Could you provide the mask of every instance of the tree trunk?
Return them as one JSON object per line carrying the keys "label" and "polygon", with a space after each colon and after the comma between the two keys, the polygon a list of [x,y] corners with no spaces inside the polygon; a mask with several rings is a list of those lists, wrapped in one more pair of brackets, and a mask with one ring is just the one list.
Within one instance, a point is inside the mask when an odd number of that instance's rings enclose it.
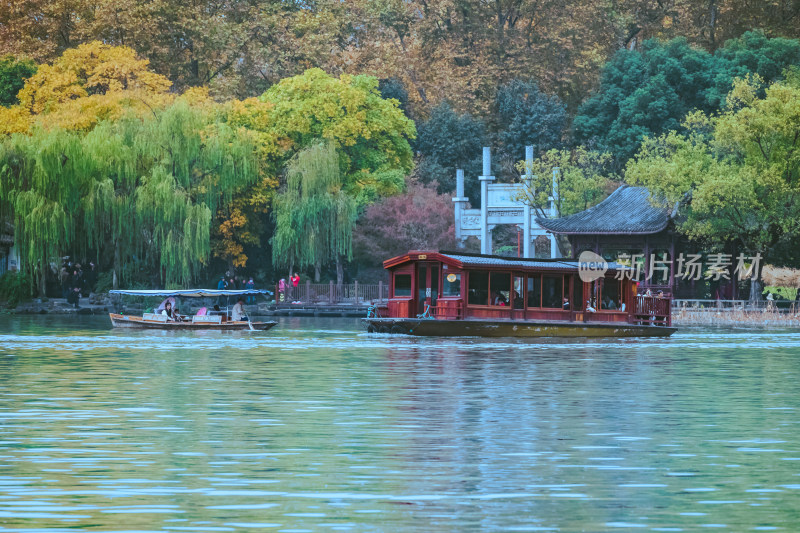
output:
{"label": "tree trunk", "polygon": [[321,269],[319,264],[315,264],[314,269],[314,277],[315,283],[320,283]]}
{"label": "tree trunk", "polygon": [[708,26],[709,32],[709,39],[710,47],[712,51],[716,50],[716,33],[717,11],[716,0],[709,0],[709,22]]}
{"label": "tree trunk", "polygon": [[336,260],[336,269],[337,281],[337,285],[342,285],[343,283],[343,265],[342,260],[340,255],[337,255]]}
{"label": "tree trunk", "polygon": [[759,274],[758,278],[755,276],[751,276],[751,282],[750,295],[749,302],[754,305],[759,303],[761,301],[762,285]]}
{"label": "tree trunk", "polygon": [[116,239],[114,247],[114,258],[112,280],[112,288],[117,291],[119,284],[120,257],[119,248],[119,243]]}
{"label": "tree trunk", "polygon": [[40,268],[39,285],[38,292],[39,292],[38,296],[41,298],[46,296],[46,268]]}

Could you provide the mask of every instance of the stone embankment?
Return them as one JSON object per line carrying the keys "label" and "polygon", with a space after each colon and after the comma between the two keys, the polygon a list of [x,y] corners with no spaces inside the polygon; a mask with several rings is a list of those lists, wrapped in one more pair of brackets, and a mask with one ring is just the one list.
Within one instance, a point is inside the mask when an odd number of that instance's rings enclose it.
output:
{"label": "stone embankment", "polygon": [[29,301],[21,302],[14,308],[10,308],[7,304],[1,305],[4,310],[17,314],[79,314],[83,315],[104,314],[113,311],[114,307],[110,298],[107,294],[98,294],[85,298],[81,298],[77,308],[62,298],[35,298]]}

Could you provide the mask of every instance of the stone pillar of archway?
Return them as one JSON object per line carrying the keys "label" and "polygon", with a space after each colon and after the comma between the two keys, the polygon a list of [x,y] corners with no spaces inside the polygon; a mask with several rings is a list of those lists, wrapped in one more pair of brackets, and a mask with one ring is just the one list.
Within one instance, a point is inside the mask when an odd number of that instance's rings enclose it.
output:
{"label": "stone pillar of archway", "polygon": [[479,179],[481,183],[481,254],[492,254],[491,239],[491,235],[489,230],[488,215],[488,185],[496,179],[491,174],[491,155],[489,147],[483,147],[483,172]]}

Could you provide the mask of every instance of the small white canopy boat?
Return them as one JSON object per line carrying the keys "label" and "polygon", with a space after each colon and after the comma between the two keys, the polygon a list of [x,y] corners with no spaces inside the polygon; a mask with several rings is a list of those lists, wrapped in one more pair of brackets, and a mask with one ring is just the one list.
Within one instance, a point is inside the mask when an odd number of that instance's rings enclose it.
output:
{"label": "small white canopy boat", "polygon": [[[109,314],[113,328],[117,327],[172,330],[254,330],[265,331],[275,326],[278,322],[270,321],[252,321],[245,317],[241,320],[232,320],[227,308],[217,312],[203,308],[197,314],[182,316],[181,321],[159,313],[145,313],[141,316],[112,313]],[[134,296],[176,298],[191,298],[195,299],[220,297],[231,298],[243,298],[248,296],[267,295],[270,291],[249,289],[243,290],[183,289],[175,290],[111,290],[110,294],[125,296]]]}

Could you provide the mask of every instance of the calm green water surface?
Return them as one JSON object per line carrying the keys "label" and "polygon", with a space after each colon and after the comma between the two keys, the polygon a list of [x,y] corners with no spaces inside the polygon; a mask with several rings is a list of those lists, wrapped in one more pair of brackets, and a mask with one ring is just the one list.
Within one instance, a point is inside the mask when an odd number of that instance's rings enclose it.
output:
{"label": "calm green water surface", "polygon": [[357,319],[285,319],[269,333],[147,332],[111,330],[105,318],[0,317],[0,531],[419,531],[701,531],[800,530],[800,333],[788,330],[685,330],[666,340],[552,341],[418,338],[361,333]]}

